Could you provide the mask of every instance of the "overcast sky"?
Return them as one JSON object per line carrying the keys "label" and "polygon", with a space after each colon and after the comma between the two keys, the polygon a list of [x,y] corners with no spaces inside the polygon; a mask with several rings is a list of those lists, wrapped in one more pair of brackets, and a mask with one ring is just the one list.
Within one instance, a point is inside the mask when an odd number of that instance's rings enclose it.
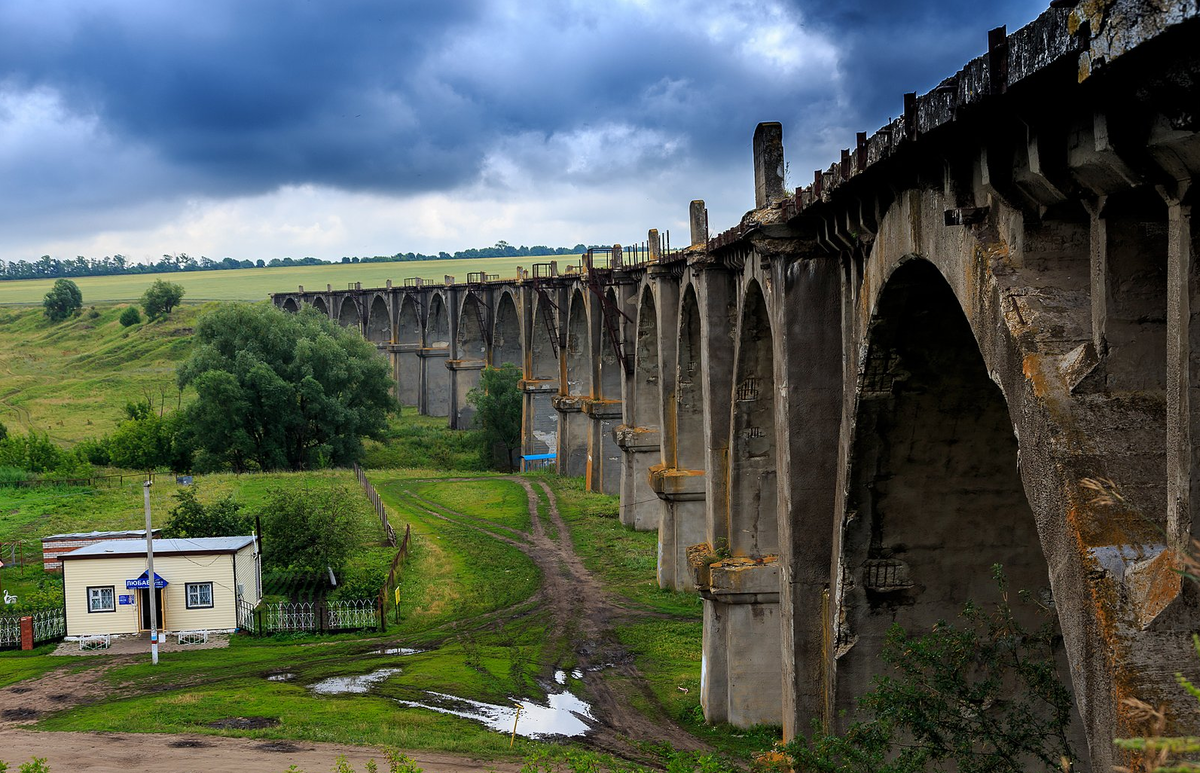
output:
{"label": "overcast sky", "polygon": [[1011,32],[1036,17],[1047,1],[1013,0],[979,3],[944,0],[591,0],[580,2],[417,0],[3,0],[0,4],[0,260],[123,254],[137,261],[180,252],[217,258],[321,257],[448,251],[496,243],[563,245],[639,241],[650,226],[674,231],[673,243],[685,241],[688,201],[706,199],[714,232],[732,225],[753,202],[750,139],[757,121],[782,121],[791,187],[808,182],[863,130],[873,131],[901,111],[903,91],[926,91],[985,49],[987,29],[1006,23]]}

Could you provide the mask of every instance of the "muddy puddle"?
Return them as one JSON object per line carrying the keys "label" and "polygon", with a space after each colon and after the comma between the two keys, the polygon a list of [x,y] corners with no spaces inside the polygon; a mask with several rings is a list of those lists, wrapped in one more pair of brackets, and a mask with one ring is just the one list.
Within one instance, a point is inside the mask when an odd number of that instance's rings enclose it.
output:
{"label": "muddy puddle", "polygon": [[[515,732],[525,738],[538,739],[556,736],[571,737],[585,735],[591,728],[592,715],[590,705],[570,692],[564,690],[548,694],[545,705],[529,700],[520,700],[508,705],[491,704],[437,692],[427,692],[428,701],[397,700],[401,705],[435,711],[476,721],[493,730],[505,733]],[[554,680],[560,685],[566,684],[567,672],[557,670]],[[582,677],[578,670],[570,674],[576,678]]]}
{"label": "muddy puddle", "polygon": [[371,654],[380,655],[395,655],[404,656],[418,654],[425,652],[426,650],[413,648],[397,647],[390,647],[386,648],[381,648],[373,650]]}
{"label": "muddy puddle", "polygon": [[278,673],[269,674],[265,677],[268,681],[281,682],[285,682],[290,681],[295,678],[295,674],[290,672]]}
{"label": "muddy puddle", "polygon": [[394,674],[400,673],[401,669],[397,668],[383,668],[366,674],[351,676],[331,677],[313,684],[309,685],[308,689],[317,694],[324,695],[357,694],[364,694],[368,692],[375,686],[381,683]]}

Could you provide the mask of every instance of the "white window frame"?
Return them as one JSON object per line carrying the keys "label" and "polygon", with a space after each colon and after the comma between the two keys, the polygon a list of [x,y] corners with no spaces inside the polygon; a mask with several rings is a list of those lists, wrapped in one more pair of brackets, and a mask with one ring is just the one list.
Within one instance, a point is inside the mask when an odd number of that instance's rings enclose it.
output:
{"label": "white window frame", "polygon": [[[206,609],[214,607],[214,596],[213,581],[201,582],[185,583],[185,605],[187,609]],[[200,593],[199,589],[206,585],[208,589],[208,604],[199,603]],[[197,603],[193,603],[193,590],[196,590]]]}
{"label": "white window frame", "polygon": [[[87,609],[88,613],[108,613],[116,611],[116,601],[115,586],[89,586],[86,588],[87,594]],[[98,601],[103,604],[104,598],[104,591],[108,591],[108,603],[107,608],[94,606],[93,601]]]}

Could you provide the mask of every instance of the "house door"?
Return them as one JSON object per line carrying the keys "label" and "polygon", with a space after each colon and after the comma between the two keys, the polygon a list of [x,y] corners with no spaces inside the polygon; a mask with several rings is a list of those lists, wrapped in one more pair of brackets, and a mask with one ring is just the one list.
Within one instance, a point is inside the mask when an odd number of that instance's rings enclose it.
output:
{"label": "house door", "polygon": [[[149,589],[144,588],[139,590],[140,597],[139,601],[141,624],[141,630],[150,630],[150,606]],[[163,598],[162,589],[156,589],[156,629],[163,630]]]}

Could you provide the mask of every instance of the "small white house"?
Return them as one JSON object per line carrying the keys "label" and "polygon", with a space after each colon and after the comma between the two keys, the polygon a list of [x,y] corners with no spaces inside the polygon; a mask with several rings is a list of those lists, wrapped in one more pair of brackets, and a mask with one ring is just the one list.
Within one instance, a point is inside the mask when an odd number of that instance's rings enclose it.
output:
{"label": "small white house", "polygon": [[149,594],[152,584],[158,597],[158,630],[163,631],[224,631],[237,629],[238,602],[256,607],[262,596],[261,563],[257,540],[252,536],[153,540],[155,581],[151,584],[146,572],[146,540],[112,540],[89,545],[61,555],[68,638],[100,634],[137,634],[150,628]]}

